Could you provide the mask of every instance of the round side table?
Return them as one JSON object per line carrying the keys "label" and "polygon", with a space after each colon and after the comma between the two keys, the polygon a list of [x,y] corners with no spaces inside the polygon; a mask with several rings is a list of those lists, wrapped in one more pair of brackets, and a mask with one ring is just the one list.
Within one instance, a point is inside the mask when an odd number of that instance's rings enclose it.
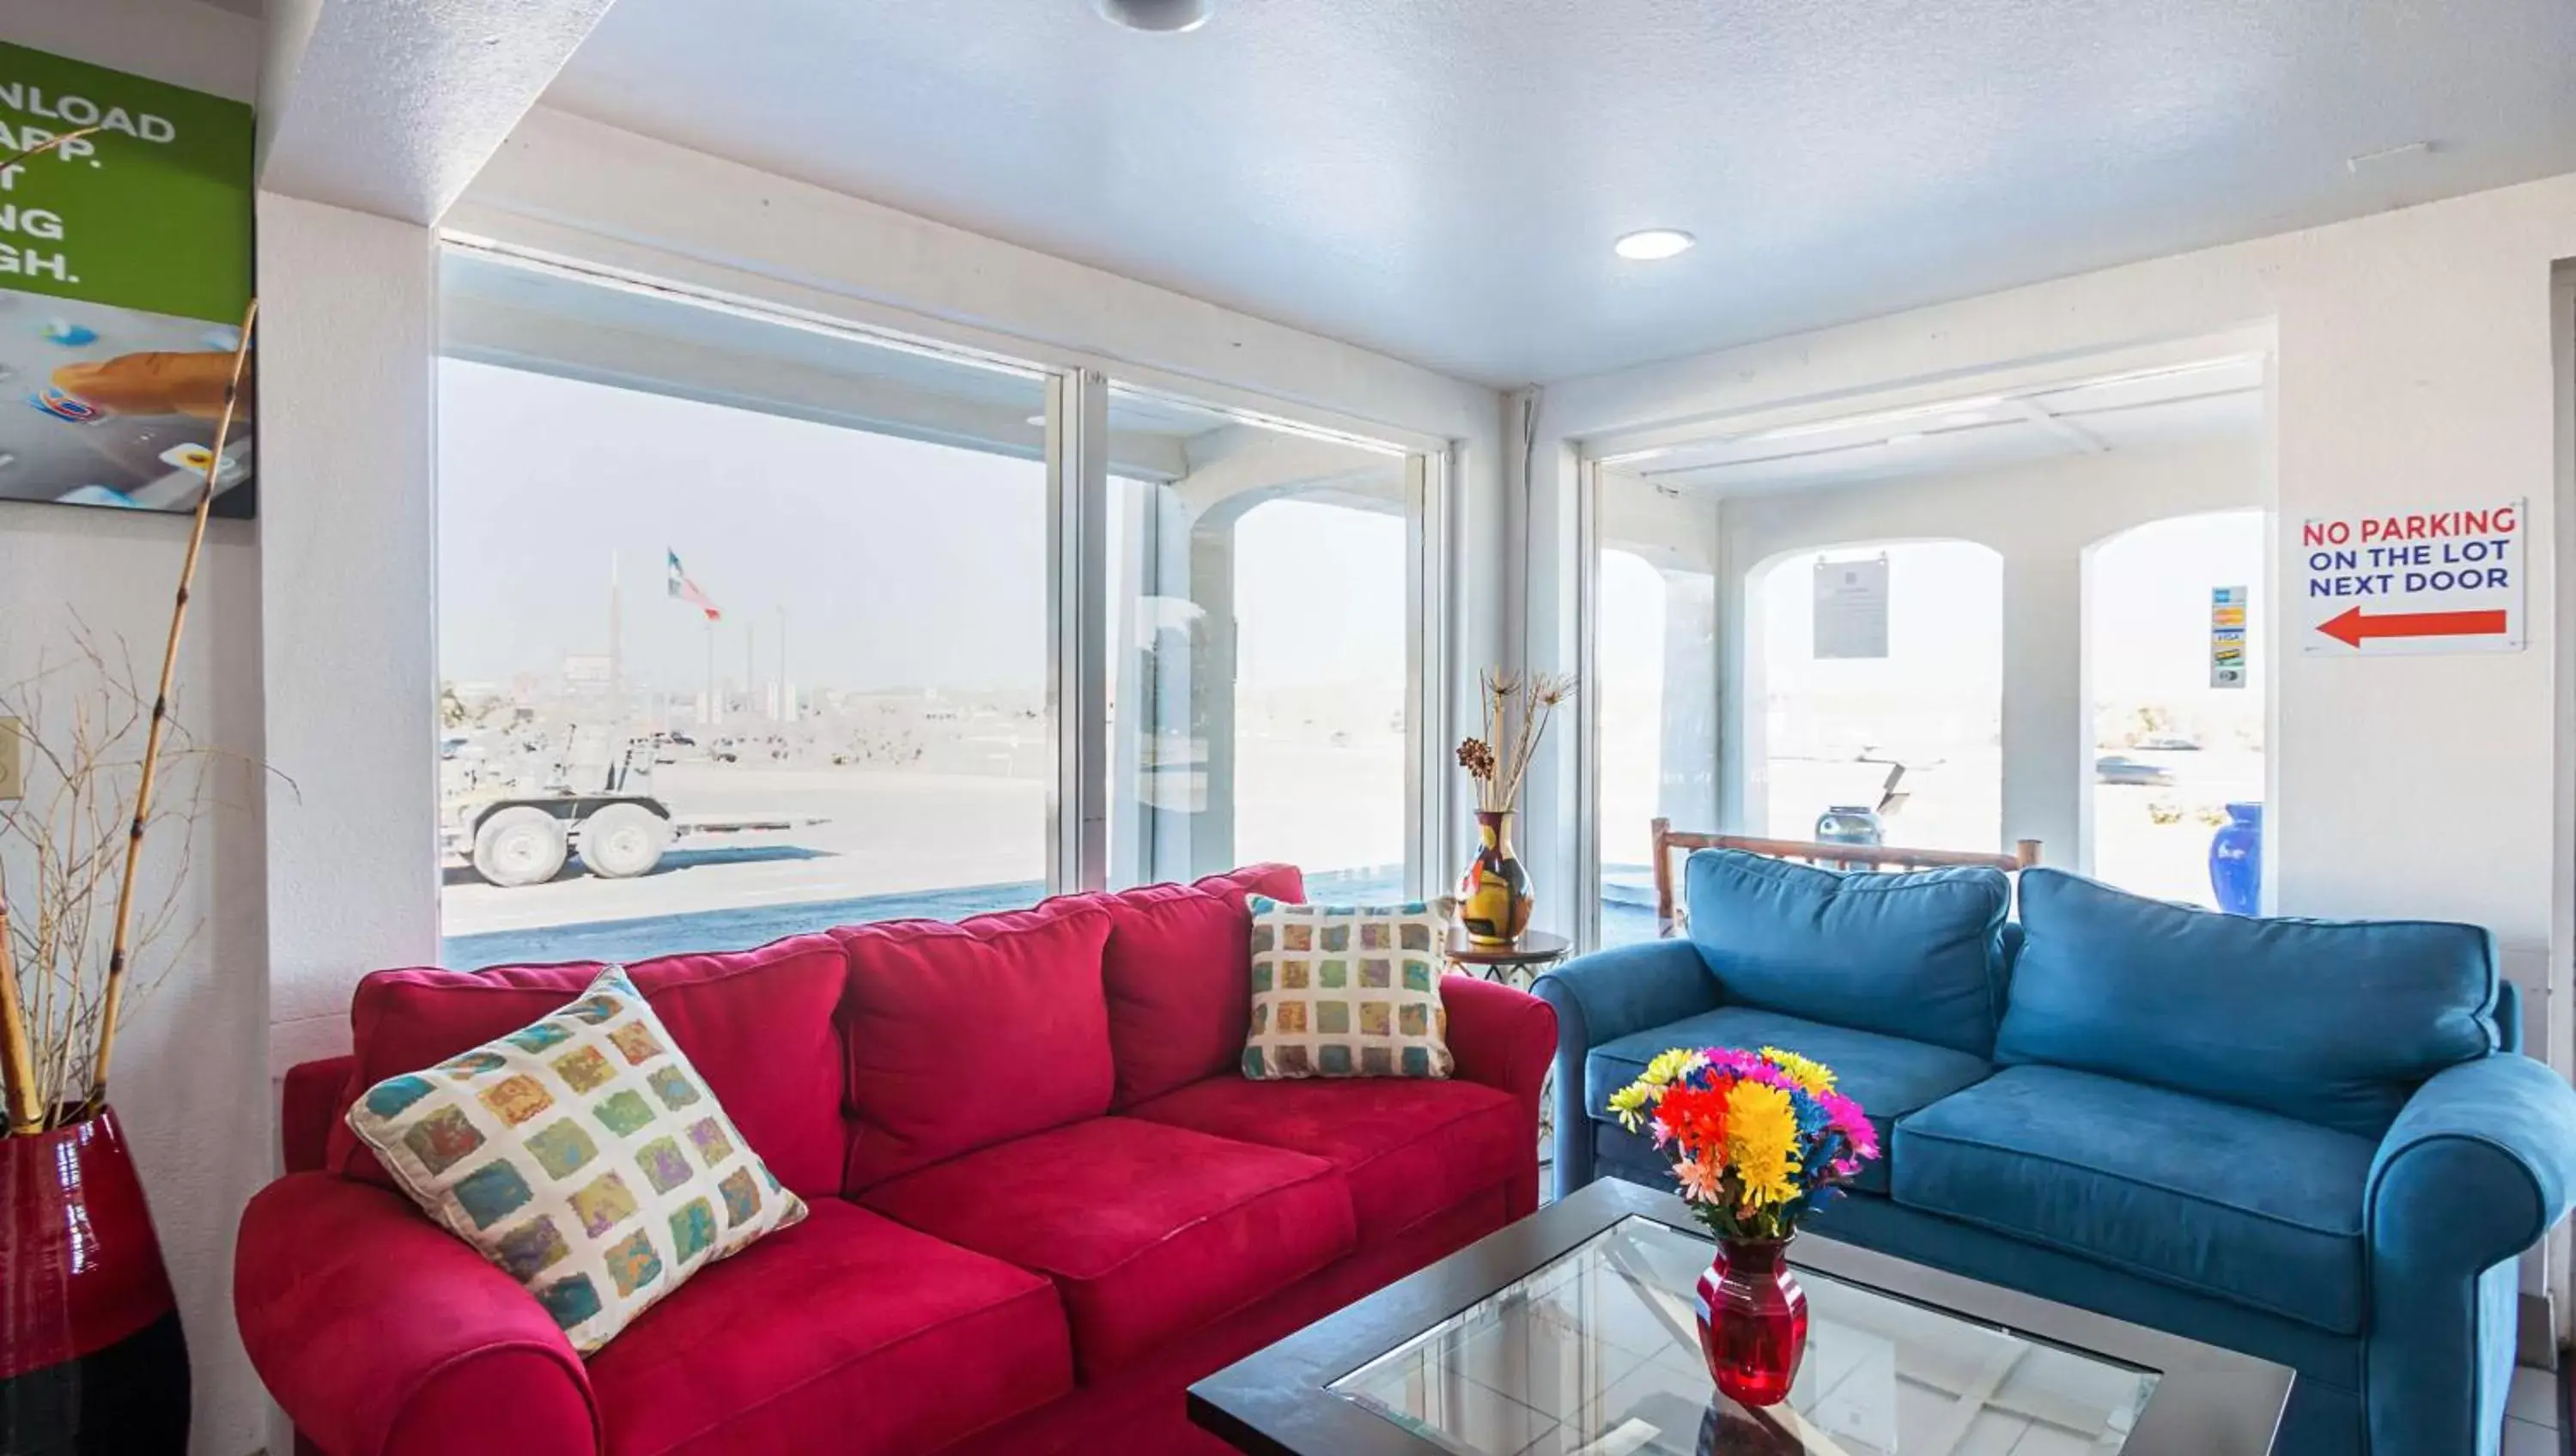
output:
{"label": "round side table", "polygon": [[[1566,937],[1543,932],[1526,932],[1511,945],[1482,945],[1471,942],[1462,928],[1452,927],[1443,950],[1447,961],[1460,971],[1527,991],[1537,976],[1567,959],[1574,947]],[[1539,1098],[1539,1164],[1544,1180],[1552,1166],[1554,1137],[1554,1070],[1552,1066],[1543,1080]]]}
{"label": "round side table", "polygon": [[1567,959],[1573,944],[1565,937],[1543,932],[1527,932],[1510,945],[1482,945],[1470,941],[1463,929],[1452,927],[1444,949],[1445,960],[1464,972],[1526,990],[1538,975]]}

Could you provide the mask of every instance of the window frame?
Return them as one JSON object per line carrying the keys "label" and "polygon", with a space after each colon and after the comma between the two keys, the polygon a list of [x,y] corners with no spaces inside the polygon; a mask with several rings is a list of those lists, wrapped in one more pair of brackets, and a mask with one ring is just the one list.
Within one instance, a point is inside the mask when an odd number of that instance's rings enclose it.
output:
{"label": "window frame", "polygon": [[[1450,822],[1451,788],[1445,749],[1453,716],[1450,677],[1459,613],[1450,563],[1458,528],[1459,441],[1283,402],[1223,383],[1175,376],[1147,366],[904,314],[899,310],[626,245],[601,246],[598,256],[575,256],[448,227],[434,238],[438,257],[461,255],[583,286],[651,296],[765,323],[1040,381],[1047,399],[1042,463],[1047,479],[1047,694],[1044,731],[1055,770],[1047,787],[1047,884],[1050,895],[1103,889],[1110,875],[1109,827],[1114,797],[1107,704],[1112,662],[1105,618],[1110,492],[1109,400],[1113,390],[1162,397],[1235,415],[1247,423],[1400,455],[1407,459],[1406,878],[1409,895],[1424,895],[1463,836]],[[431,659],[436,663],[437,612],[433,605]],[[437,357],[455,357],[443,330]]]}

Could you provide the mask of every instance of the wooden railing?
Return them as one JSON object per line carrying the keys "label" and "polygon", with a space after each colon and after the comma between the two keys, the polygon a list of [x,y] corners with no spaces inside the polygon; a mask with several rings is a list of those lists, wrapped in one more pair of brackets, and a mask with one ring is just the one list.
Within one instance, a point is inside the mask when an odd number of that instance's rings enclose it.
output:
{"label": "wooden railing", "polygon": [[1671,936],[1678,923],[1673,864],[1674,852],[1721,848],[1839,869],[1863,868],[1908,870],[1963,866],[1985,866],[2012,872],[2040,863],[2041,841],[2021,839],[2012,855],[1877,845],[1855,845],[1691,832],[1673,830],[1667,818],[1652,820],[1654,889],[1656,894],[1658,935]]}

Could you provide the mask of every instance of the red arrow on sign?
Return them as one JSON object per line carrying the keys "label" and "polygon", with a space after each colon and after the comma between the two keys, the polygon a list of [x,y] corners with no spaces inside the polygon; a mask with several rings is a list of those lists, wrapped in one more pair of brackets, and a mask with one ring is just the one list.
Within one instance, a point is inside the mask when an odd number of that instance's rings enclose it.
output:
{"label": "red arrow on sign", "polygon": [[2318,626],[2318,630],[2357,649],[2366,639],[2482,636],[2501,634],[2509,629],[2508,613],[2503,610],[2486,610],[2368,615],[2356,606]]}

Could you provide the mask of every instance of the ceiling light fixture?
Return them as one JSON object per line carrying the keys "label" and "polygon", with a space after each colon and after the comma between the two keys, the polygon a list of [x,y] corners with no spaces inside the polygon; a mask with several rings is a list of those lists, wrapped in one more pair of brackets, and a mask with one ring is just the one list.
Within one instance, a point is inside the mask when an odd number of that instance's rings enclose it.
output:
{"label": "ceiling light fixture", "polygon": [[1620,258],[1636,261],[1654,261],[1672,258],[1692,248],[1697,240],[1691,233],[1675,229],[1656,228],[1631,232],[1620,237],[1614,242],[1614,250]]}
{"label": "ceiling light fixture", "polygon": [[1212,14],[1214,0],[1093,0],[1098,13],[1113,23],[1132,30],[1156,33],[1179,33],[1195,30],[1205,24]]}

